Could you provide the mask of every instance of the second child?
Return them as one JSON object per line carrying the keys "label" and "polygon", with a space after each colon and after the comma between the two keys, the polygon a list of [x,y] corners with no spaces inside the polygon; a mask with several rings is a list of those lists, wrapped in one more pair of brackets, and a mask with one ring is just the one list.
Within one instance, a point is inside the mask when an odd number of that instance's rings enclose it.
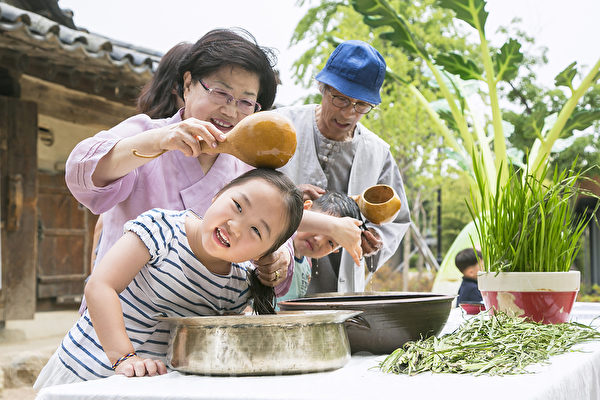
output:
{"label": "second child", "polygon": [[[320,273],[318,266],[318,259],[333,253],[339,252],[341,246],[332,237],[322,233],[298,232],[293,238],[294,254],[295,266],[290,288],[287,294],[277,298],[277,302],[302,297],[306,294],[312,275]],[[349,217],[357,220],[361,220],[361,215],[360,210],[356,202],[351,198],[343,193],[335,191],[329,191],[324,194],[313,201],[307,199],[304,203],[304,210],[308,210],[336,217]]]}
{"label": "second child", "polygon": [[455,263],[457,267],[463,275],[463,279],[458,293],[457,306],[464,302],[483,302],[482,296],[478,288],[477,279],[477,273],[481,270],[482,256],[480,251],[470,248],[462,250],[455,256]]}

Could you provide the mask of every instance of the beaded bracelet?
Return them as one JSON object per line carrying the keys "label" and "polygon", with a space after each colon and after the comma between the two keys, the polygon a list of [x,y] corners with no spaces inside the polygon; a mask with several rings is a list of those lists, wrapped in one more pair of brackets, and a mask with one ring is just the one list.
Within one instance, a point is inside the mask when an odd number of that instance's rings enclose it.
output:
{"label": "beaded bracelet", "polygon": [[129,358],[130,358],[137,355],[135,352],[132,352],[125,355],[120,358],[112,365],[112,369],[115,370],[118,366],[121,363]]}

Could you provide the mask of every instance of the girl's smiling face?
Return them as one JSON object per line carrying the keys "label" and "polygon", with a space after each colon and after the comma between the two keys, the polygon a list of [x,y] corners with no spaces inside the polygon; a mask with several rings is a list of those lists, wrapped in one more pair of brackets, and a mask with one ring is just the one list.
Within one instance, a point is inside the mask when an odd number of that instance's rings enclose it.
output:
{"label": "girl's smiling face", "polygon": [[[193,80],[190,71],[184,73],[184,96],[185,106],[183,119],[194,117],[194,118],[210,122],[220,130],[225,133],[229,131],[242,119],[248,115],[241,112],[238,108],[235,100],[223,105],[217,104],[211,98],[210,92],[203,87],[199,80]],[[240,67],[231,65],[222,67],[213,73],[201,78],[202,82],[209,88],[228,93],[236,99],[250,100],[256,102],[259,90],[259,76]]]}
{"label": "girl's smiling face", "polygon": [[281,195],[275,187],[268,183],[257,179],[253,179],[232,187],[217,196],[206,212],[200,228],[201,252],[200,258],[206,257],[231,262],[240,262],[259,258],[271,247],[283,232],[286,221],[284,206],[281,200]]}

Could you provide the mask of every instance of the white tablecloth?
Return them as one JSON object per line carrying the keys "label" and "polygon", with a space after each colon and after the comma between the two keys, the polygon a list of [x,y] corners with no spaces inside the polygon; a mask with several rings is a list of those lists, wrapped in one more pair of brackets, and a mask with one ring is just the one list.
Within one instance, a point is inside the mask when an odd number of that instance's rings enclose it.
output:
{"label": "white tablecloth", "polygon": [[[346,366],[335,371],[309,374],[260,377],[212,377],[188,375],[172,372],[159,377],[128,378],[120,376],[68,385],[62,385],[44,389],[36,397],[41,400],[92,399],[291,399],[295,400],[342,399],[372,400],[382,397],[389,398],[429,400],[473,399],[482,400],[505,400],[600,399],[600,342],[591,342],[575,347],[583,352],[573,352],[551,358],[551,365],[537,365],[529,370],[536,373],[522,375],[498,377],[429,373],[412,376],[385,374],[375,368],[384,356],[353,356]],[[572,320],[587,323],[600,314],[600,304],[588,303],[576,303],[572,315]],[[462,317],[460,309],[453,309],[443,333],[452,331],[460,324]]]}

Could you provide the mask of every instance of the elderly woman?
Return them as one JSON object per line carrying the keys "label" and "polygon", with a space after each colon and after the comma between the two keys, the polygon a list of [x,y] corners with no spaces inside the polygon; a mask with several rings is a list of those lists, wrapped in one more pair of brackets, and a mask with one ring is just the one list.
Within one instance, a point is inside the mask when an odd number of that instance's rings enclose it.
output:
{"label": "elderly woman", "polygon": [[[184,100],[184,107],[169,118],[153,119],[144,113],[134,116],[113,127],[79,143],[69,156],[66,166],[66,182],[75,198],[95,213],[103,215],[103,235],[96,258],[100,260],[122,235],[125,222],[152,208],[161,208],[177,210],[190,209],[202,216],[221,188],[230,181],[251,168],[230,154],[202,154],[200,140],[214,147],[225,140],[225,134],[245,117],[262,109],[270,108],[275,98],[276,80],[271,54],[256,43],[250,33],[218,28],[206,34],[191,47],[179,64],[178,71],[179,96]],[[291,241],[287,247],[257,261],[260,279],[266,285],[275,286],[277,295],[287,293],[293,267]],[[356,230],[359,239],[358,229],[355,225],[345,232]],[[344,243],[352,242],[350,233]],[[166,91],[164,96],[171,96],[170,91]],[[356,239],[358,249],[355,256],[361,252]]]}
{"label": "elderly woman", "polygon": [[[396,163],[389,150],[390,146],[358,121],[382,101],[379,92],[384,80],[386,65],[382,56],[375,48],[362,41],[351,40],[340,44],[331,55],[322,71],[316,76],[322,96],[322,104],[285,107],[277,110],[291,119],[296,127],[298,139],[296,152],[288,164],[281,168],[304,192],[305,198],[315,199],[327,190],[334,190],[352,195],[359,194],[372,185],[387,184],[394,188],[400,197],[402,205],[400,212],[393,222],[381,225],[368,224],[368,230],[363,233],[362,247],[364,256],[370,256],[371,272],[381,265],[394,253],[407,230],[410,220],[406,197],[401,176]],[[337,291],[342,292],[363,291],[365,287],[364,267],[358,268],[346,252],[341,252],[313,261],[312,277],[308,293]]]}

